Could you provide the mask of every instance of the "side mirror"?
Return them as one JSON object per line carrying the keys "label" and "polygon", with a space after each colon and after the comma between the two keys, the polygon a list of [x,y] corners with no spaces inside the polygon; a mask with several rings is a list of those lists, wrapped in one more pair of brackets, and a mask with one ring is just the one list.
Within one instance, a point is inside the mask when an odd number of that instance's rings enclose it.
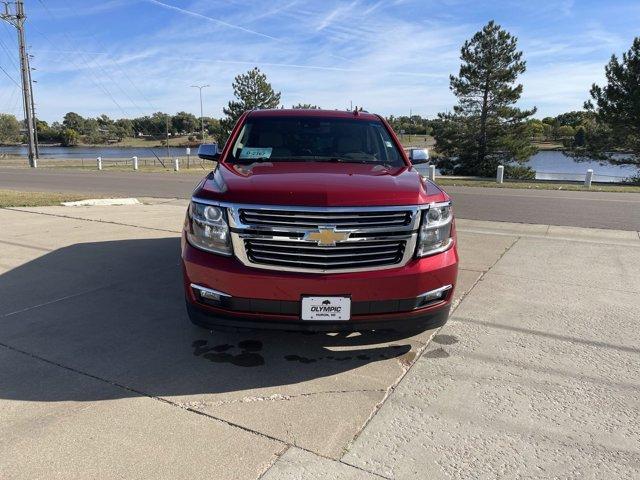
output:
{"label": "side mirror", "polygon": [[218,148],[217,142],[212,144],[201,144],[198,149],[198,157],[205,160],[217,161],[220,159],[221,153]]}
{"label": "side mirror", "polygon": [[412,164],[416,164],[427,163],[429,162],[429,153],[428,149],[411,149],[409,155]]}

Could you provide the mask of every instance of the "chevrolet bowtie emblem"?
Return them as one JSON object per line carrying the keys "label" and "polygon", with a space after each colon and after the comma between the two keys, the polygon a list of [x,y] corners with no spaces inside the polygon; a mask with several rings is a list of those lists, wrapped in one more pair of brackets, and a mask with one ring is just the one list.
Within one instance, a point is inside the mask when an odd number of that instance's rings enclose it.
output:
{"label": "chevrolet bowtie emblem", "polygon": [[343,241],[349,239],[349,232],[339,232],[334,229],[336,228],[324,228],[320,227],[317,231],[307,233],[304,238],[306,240],[315,241],[320,246],[333,246],[339,241]]}

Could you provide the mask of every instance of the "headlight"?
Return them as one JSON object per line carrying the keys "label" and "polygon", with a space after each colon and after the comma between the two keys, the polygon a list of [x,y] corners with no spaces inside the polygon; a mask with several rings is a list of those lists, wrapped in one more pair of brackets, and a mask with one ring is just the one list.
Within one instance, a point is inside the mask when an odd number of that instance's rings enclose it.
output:
{"label": "headlight", "polygon": [[450,202],[438,203],[431,204],[427,210],[423,210],[422,215],[418,246],[416,254],[419,258],[447,250],[451,245],[453,241],[451,237],[451,225],[453,217]]}
{"label": "headlight", "polygon": [[194,202],[192,201],[189,206],[187,222],[187,239],[195,247],[214,253],[229,255],[232,253],[228,225],[226,219],[226,210],[221,207]]}

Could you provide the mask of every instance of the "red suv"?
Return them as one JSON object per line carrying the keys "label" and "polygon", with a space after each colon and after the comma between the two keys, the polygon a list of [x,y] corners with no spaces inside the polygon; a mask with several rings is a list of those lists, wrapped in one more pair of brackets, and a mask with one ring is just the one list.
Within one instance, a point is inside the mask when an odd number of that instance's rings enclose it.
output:
{"label": "red suv", "polygon": [[187,212],[182,240],[182,261],[187,309],[192,322],[203,327],[225,326],[295,330],[353,330],[388,329],[414,332],[443,325],[447,319],[456,282],[458,263],[455,228],[449,195],[415,171],[388,123],[380,116],[362,112],[310,110],[263,110],[247,112],[240,118],[221,153],[214,144],[200,147],[200,157],[217,161],[216,168],[197,185]]}

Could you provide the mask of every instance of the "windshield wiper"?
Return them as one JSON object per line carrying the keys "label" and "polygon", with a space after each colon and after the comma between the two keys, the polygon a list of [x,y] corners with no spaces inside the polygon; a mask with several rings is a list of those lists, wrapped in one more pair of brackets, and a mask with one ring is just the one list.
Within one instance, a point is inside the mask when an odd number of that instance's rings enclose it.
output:
{"label": "windshield wiper", "polygon": [[372,164],[376,164],[380,163],[378,161],[374,159],[370,160],[361,159],[357,159],[345,157],[330,157],[325,160],[321,160],[321,161],[325,161],[341,163],[355,163]]}

